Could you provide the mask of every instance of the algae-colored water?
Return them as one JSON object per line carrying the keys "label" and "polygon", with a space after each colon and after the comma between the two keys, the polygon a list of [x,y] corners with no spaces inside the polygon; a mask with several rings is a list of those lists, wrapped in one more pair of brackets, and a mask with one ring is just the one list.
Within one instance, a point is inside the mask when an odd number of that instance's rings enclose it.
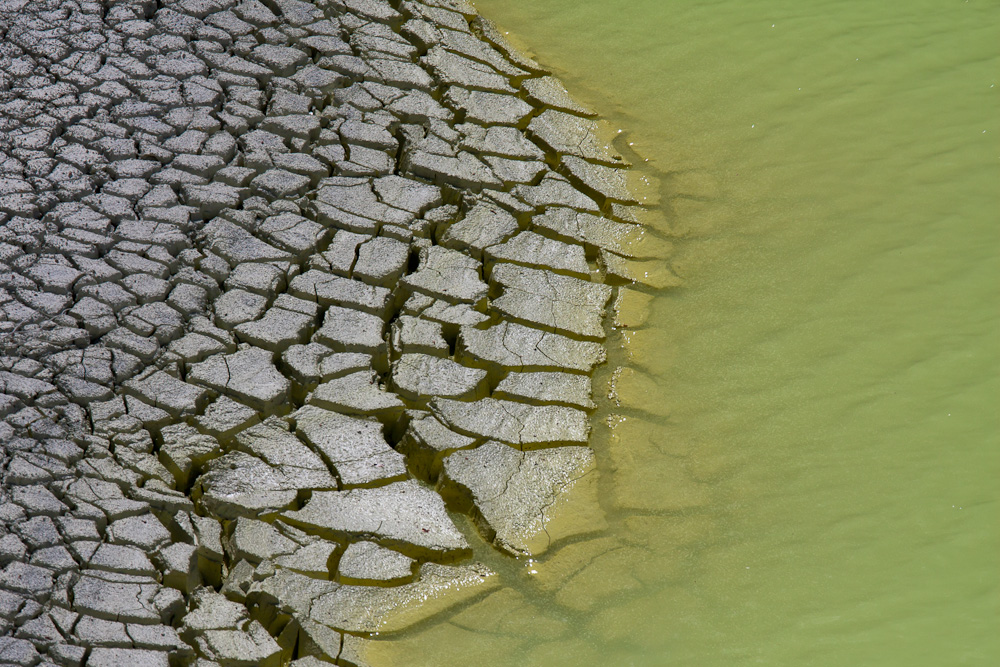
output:
{"label": "algae-colored water", "polygon": [[655,296],[646,326],[617,335],[615,359],[648,374],[644,390],[624,396],[612,436],[599,428],[594,441],[602,462],[602,494],[611,527],[603,536],[563,547],[538,564],[507,563],[484,552],[509,587],[477,604],[379,644],[370,656],[377,665],[1000,665],[1000,515],[997,490],[1000,444],[1000,4],[985,1],[729,0],[696,3],[667,0],[478,0],[477,6],[557,72],[574,94],[619,127],[663,185],[662,230],[676,238],[671,264],[686,284]]}

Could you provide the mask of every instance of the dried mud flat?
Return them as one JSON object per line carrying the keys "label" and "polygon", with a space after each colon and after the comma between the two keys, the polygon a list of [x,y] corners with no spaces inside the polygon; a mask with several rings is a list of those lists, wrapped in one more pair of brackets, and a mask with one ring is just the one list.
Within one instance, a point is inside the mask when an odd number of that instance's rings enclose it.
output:
{"label": "dried mud flat", "polygon": [[[0,0],[0,664],[96,666],[364,665],[365,644],[498,587],[498,575],[473,559],[469,539],[483,539],[513,556],[537,556],[562,539],[603,529],[590,436],[594,369],[605,361],[607,327],[641,318],[642,290],[670,286],[675,279],[657,258],[664,242],[644,226],[625,163],[590,110],[579,106],[540,65],[512,49],[499,31],[462,0],[202,0],[101,2]],[[461,532],[448,511],[469,514],[480,536]]]}

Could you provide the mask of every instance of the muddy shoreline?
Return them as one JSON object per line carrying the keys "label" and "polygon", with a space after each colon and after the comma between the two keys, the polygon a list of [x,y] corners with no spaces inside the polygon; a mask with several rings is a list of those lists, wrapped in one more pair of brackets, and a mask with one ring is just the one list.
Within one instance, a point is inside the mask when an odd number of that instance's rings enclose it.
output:
{"label": "muddy shoreline", "polygon": [[[537,63],[510,47],[499,30],[462,0],[385,1],[371,0],[180,0],[173,2],[0,2],[0,381],[2,476],[0,505],[0,655],[22,665],[363,665],[366,643],[496,588],[499,575],[472,558],[471,540],[484,540],[511,557],[536,557],[558,541],[603,529],[590,440],[594,369],[607,361],[606,332],[644,316],[640,291],[672,285],[674,276],[649,269],[663,242],[644,226],[626,162],[613,148],[608,130]],[[460,531],[449,512],[471,516],[479,535]]]}

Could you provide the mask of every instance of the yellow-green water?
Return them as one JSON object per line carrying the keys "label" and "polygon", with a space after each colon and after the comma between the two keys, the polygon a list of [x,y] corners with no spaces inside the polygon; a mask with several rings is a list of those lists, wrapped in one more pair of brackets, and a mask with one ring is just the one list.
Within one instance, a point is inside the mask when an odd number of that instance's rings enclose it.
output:
{"label": "yellow-green water", "polygon": [[598,433],[603,499],[611,527],[605,537],[563,548],[537,569],[490,560],[511,587],[485,601],[381,643],[371,656],[378,665],[1000,665],[1000,514],[997,493],[1000,451],[1000,3],[983,1],[739,0],[478,0],[477,6],[562,77],[573,94],[616,124],[663,182],[665,230],[677,240],[672,264],[685,287],[657,295],[650,320],[618,354],[655,377],[658,389],[642,398],[649,422],[630,410],[617,440]]}

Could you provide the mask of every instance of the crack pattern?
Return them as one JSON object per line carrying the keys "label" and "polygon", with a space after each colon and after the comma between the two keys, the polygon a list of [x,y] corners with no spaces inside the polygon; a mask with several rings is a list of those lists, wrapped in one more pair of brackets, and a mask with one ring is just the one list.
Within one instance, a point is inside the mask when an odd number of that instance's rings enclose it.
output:
{"label": "crack pattern", "polygon": [[[588,418],[577,395],[559,395],[553,372],[587,378],[605,358],[603,317],[614,286],[633,284],[625,228],[641,239],[656,235],[635,222],[637,205],[607,172],[627,165],[598,135],[599,126],[539,64],[518,53],[465,0],[0,0],[0,484],[0,657],[21,665],[309,665],[312,658],[344,665],[364,665],[364,642],[436,612],[492,589],[499,576],[478,562],[445,508],[471,513],[488,539],[507,552],[532,555],[533,537],[511,537],[533,515],[548,547],[553,540],[544,514],[570,486],[593,470]],[[506,377],[547,372],[545,405],[523,392],[491,397]],[[459,462],[489,452],[482,477],[461,477]],[[352,570],[342,578],[339,564],[350,551]]]}

